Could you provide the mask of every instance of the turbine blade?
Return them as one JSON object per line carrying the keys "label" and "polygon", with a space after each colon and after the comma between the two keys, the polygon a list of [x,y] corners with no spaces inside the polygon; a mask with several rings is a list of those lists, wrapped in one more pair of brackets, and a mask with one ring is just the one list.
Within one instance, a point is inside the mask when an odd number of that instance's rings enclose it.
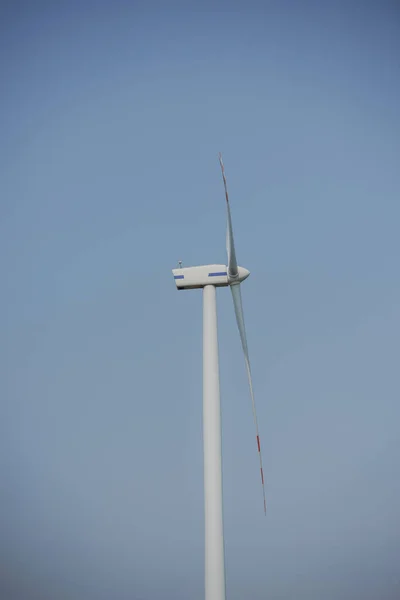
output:
{"label": "turbine blade", "polygon": [[226,178],[225,173],[224,166],[221,153],[219,153],[219,160],[221,168],[224,185],[226,201],[227,211],[227,225],[226,244],[228,259],[228,274],[231,279],[238,279],[238,268],[235,251],[234,241],[233,236],[233,232],[230,208],[228,194]]}
{"label": "turbine blade", "polygon": [[256,432],[256,438],[260,464],[260,469],[264,506],[264,512],[266,515],[266,500],[264,480],[262,459],[256,409],[254,396],[252,379],[246,335],[242,303],[240,284],[234,284],[230,286],[234,305],[237,323],[241,339],[244,355],[252,405],[253,414]]}

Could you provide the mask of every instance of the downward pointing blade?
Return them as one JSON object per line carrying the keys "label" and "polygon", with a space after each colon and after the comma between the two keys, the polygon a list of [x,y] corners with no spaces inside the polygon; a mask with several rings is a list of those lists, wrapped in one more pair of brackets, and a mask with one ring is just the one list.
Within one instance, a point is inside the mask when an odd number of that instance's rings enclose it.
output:
{"label": "downward pointing blade", "polygon": [[232,223],[230,209],[226,179],[224,167],[221,152],[219,158],[223,179],[224,184],[226,201],[227,211],[227,224],[226,245],[228,257],[228,274],[231,279],[238,279],[238,267],[236,257],[234,244]]}
{"label": "downward pointing blade", "polygon": [[263,471],[262,459],[258,426],[252,380],[251,370],[249,358],[246,334],[244,320],[240,284],[234,284],[230,286],[234,305],[237,323],[241,339],[244,355],[251,397],[253,414],[256,432],[256,437],[259,456],[262,487],[264,504],[264,511],[266,515],[266,501],[264,480]]}

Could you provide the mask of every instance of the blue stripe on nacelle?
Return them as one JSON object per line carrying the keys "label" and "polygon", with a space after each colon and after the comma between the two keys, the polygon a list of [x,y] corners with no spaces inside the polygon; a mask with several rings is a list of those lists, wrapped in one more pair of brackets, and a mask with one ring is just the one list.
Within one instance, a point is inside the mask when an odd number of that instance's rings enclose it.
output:
{"label": "blue stripe on nacelle", "polygon": [[184,275],[175,275],[174,277],[175,281],[177,279],[184,279]]}
{"label": "blue stripe on nacelle", "polygon": [[213,273],[209,273],[208,275],[209,277],[216,276],[227,276],[227,272],[215,272]]}

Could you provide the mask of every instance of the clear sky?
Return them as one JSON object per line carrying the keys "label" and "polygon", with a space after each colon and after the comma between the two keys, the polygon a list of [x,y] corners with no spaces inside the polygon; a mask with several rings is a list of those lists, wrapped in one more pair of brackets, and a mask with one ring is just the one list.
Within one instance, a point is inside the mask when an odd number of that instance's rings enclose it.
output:
{"label": "clear sky", "polygon": [[397,2],[119,2],[2,2],[0,10],[0,259],[1,263],[0,330],[1,349],[0,526],[1,599],[10,600],[200,600],[203,596],[202,349],[201,292],[176,293],[171,271],[181,258],[185,265],[225,261],[225,205],[217,154],[222,150],[229,184],[238,261],[252,272],[242,291],[264,456],[268,509],[264,518],[250,400],[241,348],[229,291],[218,291],[223,448],[227,592],[229,600],[355,600],[397,600],[400,596],[399,560],[400,550],[400,276],[400,8]]}

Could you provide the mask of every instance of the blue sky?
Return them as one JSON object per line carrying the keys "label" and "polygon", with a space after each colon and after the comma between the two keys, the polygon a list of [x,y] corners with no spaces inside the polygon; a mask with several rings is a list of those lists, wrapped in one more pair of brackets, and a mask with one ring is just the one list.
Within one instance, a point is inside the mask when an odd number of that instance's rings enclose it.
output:
{"label": "blue sky", "polygon": [[181,258],[185,265],[225,261],[225,206],[217,153],[223,151],[230,192],[238,261],[252,272],[242,291],[264,457],[269,512],[264,519],[251,409],[244,364],[229,291],[218,291],[223,448],[227,592],[229,600],[254,599],[395,600],[400,594],[398,559],[400,548],[400,387],[399,380],[400,322],[399,242],[400,145],[400,11],[395,2],[234,2],[228,3],[38,2],[3,3],[0,9],[0,217],[0,257],[3,282],[0,300],[1,378],[1,587],[4,600],[42,598],[168,600],[203,598],[202,351],[201,292],[176,293],[171,271]]}

